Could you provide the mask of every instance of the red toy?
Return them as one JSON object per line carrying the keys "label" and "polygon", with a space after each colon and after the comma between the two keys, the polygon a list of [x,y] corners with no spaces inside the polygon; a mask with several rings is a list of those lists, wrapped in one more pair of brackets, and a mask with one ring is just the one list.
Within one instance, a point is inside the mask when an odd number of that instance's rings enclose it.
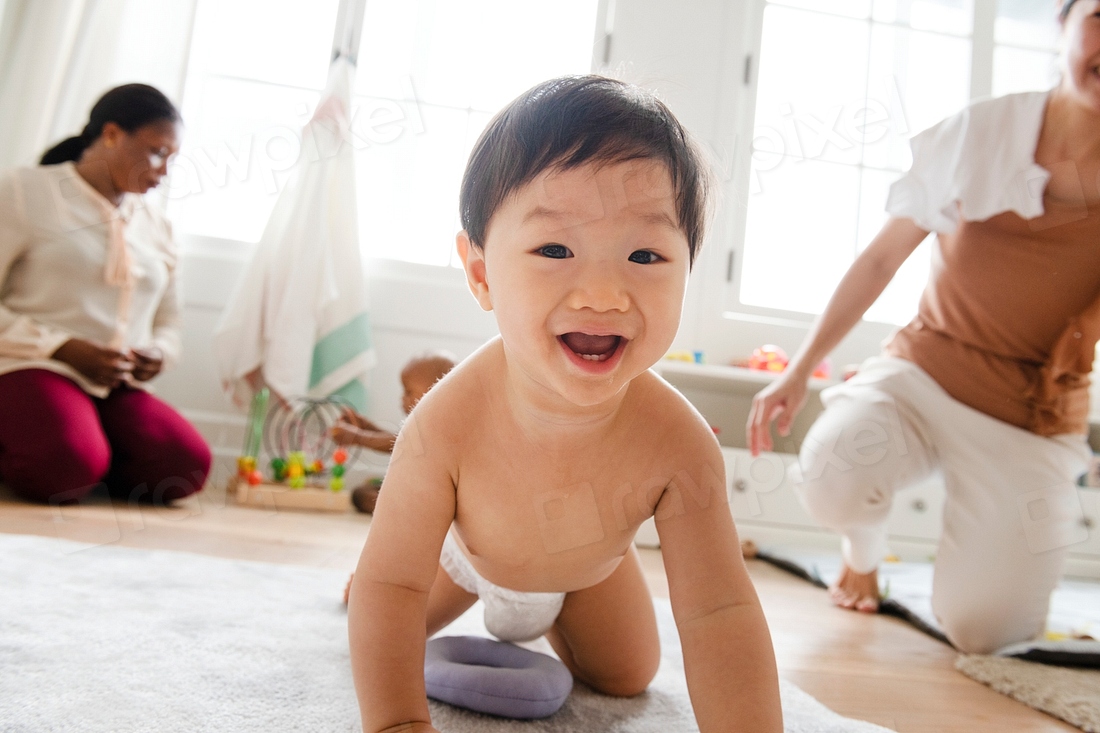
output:
{"label": "red toy", "polygon": [[754,350],[748,362],[748,368],[763,371],[780,372],[784,370],[788,363],[788,357],[785,351],[779,346],[772,344],[766,344]]}

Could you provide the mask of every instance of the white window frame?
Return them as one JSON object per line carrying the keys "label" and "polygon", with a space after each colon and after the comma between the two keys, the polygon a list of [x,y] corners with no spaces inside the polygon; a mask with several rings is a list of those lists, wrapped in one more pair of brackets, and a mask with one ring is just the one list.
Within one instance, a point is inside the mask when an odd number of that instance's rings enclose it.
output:
{"label": "white window frame", "polygon": [[[461,269],[452,264],[442,265],[428,265],[391,258],[381,258],[367,257],[364,253],[364,268],[372,277],[398,283],[423,283],[425,279],[443,286],[451,286],[461,283],[465,288],[465,277]],[[183,256],[204,256],[217,251],[219,258],[245,262],[250,259],[259,243],[245,240],[206,235],[177,230],[176,237]],[[610,46],[615,0],[598,0],[593,35],[591,70],[599,69],[605,65],[610,51]],[[293,84],[248,80],[258,83],[271,84],[285,88],[316,92]],[[187,67],[185,63],[181,87],[186,88]],[[458,193],[456,189],[454,205],[457,209]]]}
{"label": "white window frame", "polygon": [[[725,106],[732,112],[726,120],[730,127],[727,149],[736,152],[720,183],[723,205],[708,246],[712,250],[706,271],[699,340],[704,349],[715,353],[722,362],[736,356],[745,356],[763,342],[758,334],[767,333],[767,340],[782,345],[790,352],[803,340],[817,316],[800,312],[744,304],[739,297],[745,257],[745,235],[751,159],[751,143],[754,132],[758,76],[757,69],[761,53],[764,17],[767,0],[748,0],[746,10],[739,20],[745,25],[742,64],[729,64],[725,87],[733,101]],[[974,0],[974,23],[971,38],[970,100],[991,96],[992,90],[997,0]],[[898,328],[895,324],[862,320],[834,353],[834,370],[843,364],[858,362],[881,351],[881,342]]]}

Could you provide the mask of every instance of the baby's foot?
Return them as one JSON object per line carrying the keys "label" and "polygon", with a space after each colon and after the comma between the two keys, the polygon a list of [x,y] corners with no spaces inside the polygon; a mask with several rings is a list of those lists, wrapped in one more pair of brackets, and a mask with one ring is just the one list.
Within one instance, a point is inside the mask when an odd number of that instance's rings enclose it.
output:
{"label": "baby's foot", "polygon": [[351,587],[354,576],[353,572],[349,577],[349,579],[344,590],[343,600],[345,605],[347,605],[349,601]]}
{"label": "baby's foot", "polygon": [[844,608],[867,613],[878,613],[880,598],[876,569],[867,574],[857,573],[845,565],[842,570],[839,578],[829,589],[830,596],[835,605]]}

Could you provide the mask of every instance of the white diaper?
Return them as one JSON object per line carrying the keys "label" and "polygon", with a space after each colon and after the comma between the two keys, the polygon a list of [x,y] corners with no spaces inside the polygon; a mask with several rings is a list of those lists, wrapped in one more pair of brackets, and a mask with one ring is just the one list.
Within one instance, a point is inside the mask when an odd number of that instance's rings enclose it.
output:
{"label": "white diaper", "polygon": [[453,536],[449,531],[442,547],[440,562],[455,584],[467,591],[478,596],[485,606],[484,621],[487,630],[502,641],[528,641],[540,637],[550,629],[561,610],[565,596],[563,592],[522,592],[500,587],[482,578],[476,571]]}

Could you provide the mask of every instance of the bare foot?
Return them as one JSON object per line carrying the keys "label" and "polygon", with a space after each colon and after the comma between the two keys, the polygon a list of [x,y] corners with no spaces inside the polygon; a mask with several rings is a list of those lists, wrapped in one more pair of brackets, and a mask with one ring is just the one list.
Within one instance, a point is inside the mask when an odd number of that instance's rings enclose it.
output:
{"label": "bare foot", "polygon": [[349,577],[349,579],[344,590],[343,600],[345,605],[347,605],[349,601],[351,587],[354,576],[353,572]]}
{"label": "bare foot", "polygon": [[833,603],[839,607],[867,613],[877,613],[880,599],[877,575],[877,569],[867,574],[859,574],[844,565],[837,582],[828,589]]}

